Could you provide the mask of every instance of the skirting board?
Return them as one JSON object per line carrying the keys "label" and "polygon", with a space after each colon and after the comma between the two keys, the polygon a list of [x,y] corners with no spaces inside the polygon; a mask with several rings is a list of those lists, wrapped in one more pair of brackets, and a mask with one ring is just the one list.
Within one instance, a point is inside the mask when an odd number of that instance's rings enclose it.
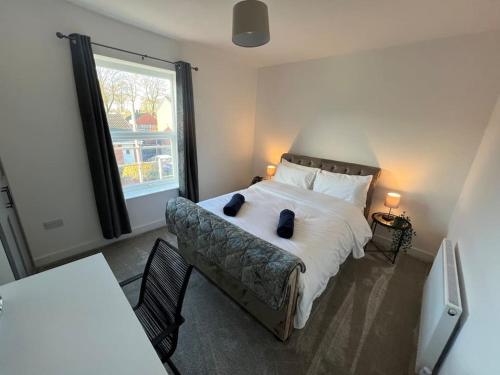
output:
{"label": "skirting board", "polygon": [[72,247],[55,251],[36,258],[34,258],[35,268],[43,267],[70,257],[108,245],[112,243],[136,236],[143,233],[165,226],[165,220],[164,219],[156,221],[133,228],[132,233],[126,234],[117,239],[110,240],[102,239],[92,241],[84,242]]}
{"label": "skirting board", "polygon": [[[36,268],[43,267],[69,257],[75,256],[84,252],[103,247],[112,243],[132,237],[161,227],[165,225],[165,223],[163,219],[140,226],[133,229],[132,233],[123,236],[118,239],[108,240],[103,239],[81,243],[73,247],[59,250],[41,256],[34,259],[35,266]],[[410,255],[425,262],[432,263],[435,254],[413,247],[406,251]],[[392,240],[386,237],[375,234],[374,239],[375,239],[389,245]]]}
{"label": "skirting board", "polygon": [[[411,249],[406,250],[407,254],[413,257],[423,261],[427,263],[432,263],[434,259],[435,255],[425,250],[414,247],[409,248]],[[387,246],[388,246],[392,243],[392,239],[379,235],[374,235],[373,237],[374,239],[383,243]],[[402,253],[405,250],[401,250]]]}

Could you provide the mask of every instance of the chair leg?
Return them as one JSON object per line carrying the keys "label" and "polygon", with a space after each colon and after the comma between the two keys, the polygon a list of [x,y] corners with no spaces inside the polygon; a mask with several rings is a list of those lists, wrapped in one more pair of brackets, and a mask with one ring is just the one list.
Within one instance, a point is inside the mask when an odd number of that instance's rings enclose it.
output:
{"label": "chair leg", "polygon": [[170,358],[167,358],[166,361],[167,365],[168,364],[172,371],[174,375],[181,375],[179,371],[175,365],[173,363]]}

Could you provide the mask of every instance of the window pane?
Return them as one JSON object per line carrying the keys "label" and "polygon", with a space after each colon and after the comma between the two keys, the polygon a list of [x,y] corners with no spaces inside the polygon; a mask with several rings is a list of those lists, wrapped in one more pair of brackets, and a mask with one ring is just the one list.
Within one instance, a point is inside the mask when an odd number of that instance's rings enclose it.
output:
{"label": "window pane", "polygon": [[123,185],[127,185],[156,180],[174,180],[174,157],[171,144],[162,144],[171,140],[158,140],[154,141],[149,140],[145,141],[138,141],[134,144],[114,143],[115,156],[120,170]]}
{"label": "window pane", "polygon": [[97,72],[110,130],[113,141],[115,155],[125,193],[130,186],[136,192],[139,185],[151,186],[151,183],[162,184],[177,184],[177,149],[176,145],[174,72],[95,55]]}

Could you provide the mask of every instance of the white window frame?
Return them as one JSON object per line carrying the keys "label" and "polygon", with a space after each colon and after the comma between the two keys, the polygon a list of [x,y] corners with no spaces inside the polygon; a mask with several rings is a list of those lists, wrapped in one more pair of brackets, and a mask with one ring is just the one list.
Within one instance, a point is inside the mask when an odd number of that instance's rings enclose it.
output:
{"label": "white window frame", "polygon": [[173,132],[169,133],[159,132],[140,132],[120,131],[114,130],[112,136],[113,143],[118,142],[133,142],[136,140],[170,140],[172,153],[172,159],[174,179],[170,181],[168,180],[160,180],[145,182],[137,184],[121,186],[126,200],[155,193],[179,188],[177,135],[176,86],[176,77],[175,70],[165,69],[159,68],[144,64],[140,64],[96,54],[94,54],[96,65],[117,70],[147,75],[169,80],[172,88],[172,100]]}

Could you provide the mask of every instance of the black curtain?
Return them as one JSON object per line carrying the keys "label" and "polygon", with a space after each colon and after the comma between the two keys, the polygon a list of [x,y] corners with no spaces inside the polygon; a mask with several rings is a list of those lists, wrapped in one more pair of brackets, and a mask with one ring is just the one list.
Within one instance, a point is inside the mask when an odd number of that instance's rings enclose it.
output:
{"label": "black curtain", "polygon": [[177,114],[177,124],[179,164],[179,190],[180,196],[190,199],[194,202],[198,202],[199,198],[197,155],[195,127],[195,122],[191,65],[188,63],[180,61],[175,63],[176,73]]}
{"label": "black curtain", "polygon": [[120,177],[114,153],[113,146],[99,85],[91,44],[90,37],[77,34],[70,34],[70,43],[74,75],[87,152],[96,203],[103,235],[107,239],[116,238],[125,233],[131,233],[130,223],[121,185]]}

